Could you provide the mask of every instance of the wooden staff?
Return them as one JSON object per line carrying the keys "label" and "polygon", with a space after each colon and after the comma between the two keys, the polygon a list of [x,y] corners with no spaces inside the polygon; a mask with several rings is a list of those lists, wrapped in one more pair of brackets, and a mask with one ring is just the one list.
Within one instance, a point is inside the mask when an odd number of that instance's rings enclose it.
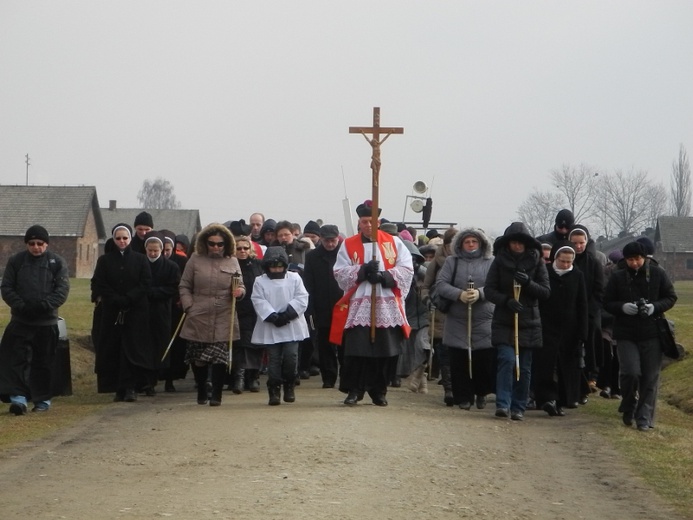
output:
{"label": "wooden staff", "polygon": [[179,332],[186,317],[186,313],[184,312],[181,317],[176,328],[170,341],[162,357],[161,362],[163,362],[172,346],[172,345],[176,338]]}
{"label": "wooden staff", "polygon": [[430,346],[428,358],[428,369],[427,380],[429,381],[433,380],[432,372],[432,368],[434,351],[433,347],[434,343],[435,329],[435,318],[436,310],[435,306],[431,306],[431,311],[429,328],[430,342]]}
{"label": "wooden staff", "polygon": [[229,352],[228,361],[228,365],[227,369],[230,373],[232,362],[232,347],[234,331],[236,308],[236,301],[235,290],[239,287],[241,274],[235,271],[232,276],[231,289],[231,299],[230,322]]}
{"label": "wooden staff", "polygon": [[[517,311],[514,316],[514,338],[515,358],[516,376],[516,380],[519,381],[520,377],[519,347],[519,314]],[[515,300],[519,301],[521,289],[521,285],[517,282],[513,280],[513,286],[514,296]]]}
{"label": "wooden staff", "polygon": [[[380,146],[391,134],[404,134],[404,129],[400,127],[380,127],[380,107],[373,107],[373,123],[372,127],[349,127],[349,133],[357,133],[362,134],[372,147],[371,167],[372,171],[372,203],[371,224],[372,230],[371,237],[373,250],[372,259],[377,261],[377,254],[376,249],[379,249],[378,233],[379,183],[379,176],[381,163],[380,154]],[[373,284],[371,294],[371,324],[370,337],[371,343],[375,343],[376,321],[376,284]],[[368,139],[367,133],[372,133],[372,139]],[[381,134],[384,134],[384,138],[380,138]]]}
{"label": "wooden staff", "polygon": [[[467,326],[468,352],[469,376],[472,380],[472,307],[472,303],[468,301],[467,317],[468,321]],[[471,276],[469,276],[467,290],[474,290],[475,286]]]}

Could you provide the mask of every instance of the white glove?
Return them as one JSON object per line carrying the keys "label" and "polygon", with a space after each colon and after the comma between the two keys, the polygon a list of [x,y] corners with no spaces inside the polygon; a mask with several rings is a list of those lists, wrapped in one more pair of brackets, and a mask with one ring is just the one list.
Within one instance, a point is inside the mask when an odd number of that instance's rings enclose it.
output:
{"label": "white glove", "polygon": [[461,292],[459,299],[460,301],[466,304],[472,304],[476,302],[480,297],[478,289],[468,289]]}
{"label": "white glove", "polygon": [[636,315],[638,312],[638,308],[636,304],[634,303],[625,303],[622,307],[622,311],[627,315]]}
{"label": "white glove", "polygon": [[649,303],[644,307],[646,307],[648,316],[651,316],[654,312],[654,305],[650,303]]}

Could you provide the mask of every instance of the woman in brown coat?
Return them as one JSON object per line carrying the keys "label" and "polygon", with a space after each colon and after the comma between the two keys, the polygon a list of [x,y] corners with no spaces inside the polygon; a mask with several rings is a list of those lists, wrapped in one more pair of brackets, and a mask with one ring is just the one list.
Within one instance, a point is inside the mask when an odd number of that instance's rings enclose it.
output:
{"label": "woman in brown coat", "polygon": [[238,261],[233,255],[235,251],[235,242],[229,230],[221,224],[213,223],[204,228],[198,235],[195,252],[187,263],[179,287],[181,305],[187,315],[180,334],[187,341],[186,362],[191,364],[198,390],[197,404],[206,404],[208,399],[206,387],[208,365],[211,365],[212,379],[212,390],[209,402],[210,406],[219,406],[229,358],[229,344],[231,339],[236,340],[240,339],[238,320],[234,317],[233,339],[230,331],[231,319],[232,283],[236,280],[237,286],[232,295],[240,299],[246,294]]}

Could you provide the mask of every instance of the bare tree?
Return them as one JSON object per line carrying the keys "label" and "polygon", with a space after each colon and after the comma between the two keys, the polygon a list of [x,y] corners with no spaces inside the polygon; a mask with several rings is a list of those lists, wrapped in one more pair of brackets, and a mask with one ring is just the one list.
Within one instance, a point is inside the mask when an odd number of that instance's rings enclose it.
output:
{"label": "bare tree", "polygon": [[551,171],[551,179],[557,190],[564,196],[567,203],[567,208],[571,210],[575,218],[575,221],[579,223],[588,220],[591,216],[592,209],[594,205],[594,195],[596,190],[598,173],[594,167],[583,163],[577,168],[566,164],[562,165],[560,169],[555,169]]}
{"label": "bare tree", "polygon": [[645,227],[655,228],[659,217],[666,214],[667,208],[669,204],[669,198],[666,188],[661,184],[651,184],[645,195],[647,202],[644,207],[647,218],[645,223]]}
{"label": "bare tree", "polygon": [[563,206],[563,197],[560,193],[548,191],[544,192],[540,192],[535,188],[526,200],[519,207],[517,213],[518,217],[527,227],[529,231],[533,236],[537,236],[552,230],[555,217],[557,213]]}
{"label": "bare tree", "polygon": [[182,205],[176,198],[173,192],[174,190],[173,186],[168,180],[158,177],[153,181],[146,179],[143,183],[141,188],[137,196],[141,207],[152,209],[179,209]]}
{"label": "bare tree", "polygon": [[631,171],[627,173],[617,169],[613,174],[605,175],[602,181],[599,185],[601,190],[605,190],[595,198],[603,207],[598,209],[605,213],[608,218],[619,232],[637,232],[650,224],[652,210],[648,206],[657,206],[659,202],[654,203],[648,197],[653,195],[652,185],[648,180],[646,171]]}
{"label": "bare tree", "polygon": [[673,162],[672,167],[672,172],[670,184],[670,191],[671,199],[670,210],[672,215],[680,217],[690,215],[691,207],[691,174],[689,162],[685,148],[682,143],[680,146],[678,160]]}

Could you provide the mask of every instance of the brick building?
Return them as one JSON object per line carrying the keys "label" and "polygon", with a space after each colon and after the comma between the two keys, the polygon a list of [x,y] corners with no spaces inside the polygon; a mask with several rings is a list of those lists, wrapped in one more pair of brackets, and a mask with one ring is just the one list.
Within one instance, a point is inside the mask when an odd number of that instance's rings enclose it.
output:
{"label": "brick building", "polygon": [[106,236],[95,187],[91,186],[0,186],[0,277],[10,256],[24,249],[24,234],[31,225],[38,224],[46,228],[50,236],[49,249],[66,259],[70,277],[85,278],[91,277]]}

